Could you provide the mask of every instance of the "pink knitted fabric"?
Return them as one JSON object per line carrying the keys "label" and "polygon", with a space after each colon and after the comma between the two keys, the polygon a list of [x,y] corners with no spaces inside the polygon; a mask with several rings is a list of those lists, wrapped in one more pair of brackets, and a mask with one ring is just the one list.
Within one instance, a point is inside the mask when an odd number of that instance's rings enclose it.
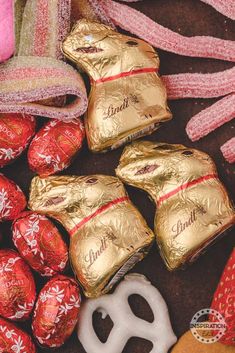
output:
{"label": "pink knitted fabric", "polygon": [[13,55],[14,51],[15,44],[14,31],[14,10],[13,12],[14,4],[14,0],[0,0],[0,62],[2,62],[6,60]]}
{"label": "pink knitted fabric", "polygon": [[234,137],[228,141],[222,146],[221,147],[221,151],[225,159],[230,163],[235,163],[235,137]]}
{"label": "pink knitted fabric", "polygon": [[208,108],[191,118],[186,127],[186,131],[189,137],[192,141],[196,141],[205,136],[225,123],[231,120],[235,117],[235,92],[223,98]]}

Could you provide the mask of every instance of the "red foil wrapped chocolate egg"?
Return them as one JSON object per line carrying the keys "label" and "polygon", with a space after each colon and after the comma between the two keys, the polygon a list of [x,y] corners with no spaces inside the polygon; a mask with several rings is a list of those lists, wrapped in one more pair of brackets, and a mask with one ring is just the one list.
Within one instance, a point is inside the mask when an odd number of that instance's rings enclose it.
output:
{"label": "red foil wrapped chocolate egg", "polygon": [[23,331],[13,324],[7,321],[2,318],[0,318],[0,352],[3,353],[36,353],[36,349],[34,344],[31,338],[27,333]]}
{"label": "red foil wrapped chocolate egg", "polygon": [[0,168],[10,163],[20,155],[24,150],[27,146],[31,139],[35,133],[35,125],[36,127],[35,119],[33,116],[21,114],[8,114],[2,113],[0,116]]}
{"label": "red foil wrapped chocolate egg", "polygon": [[16,218],[20,212],[21,212],[25,209],[26,205],[26,200],[25,196],[20,188],[11,180],[7,178],[2,174],[0,174],[0,220],[3,221],[12,220]]}
{"label": "red foil wrapped chocolate egg", "polygon": [[31,170],[42,176],[49,176],[68,167],[72,160],[81,148],[83,140],[85,136],[84,127],[81,121],[79,119],[72,122],[51,121],[44,126],[35,136],[30,145],[28,153],[28,160]]}
{"label": "red foil wrapped chocolate egg", "polygon": [[43,288],[40,293],[35,307],[33,321],[32,325],[33,333],[41,345],[49,347],[58,347],[64,344],[64,343],[72,333],[77,323],[79,310],[81,301],[79,288],[75,280],[71,278],[62,275],[58,275],[51,279]]}
{"label": "red foil wrapped chocolate egg", "polygon": [[52,276],[61,272],[65,269],[68,259],[68,250],[67,246],[58,230],[48,218],[39,214],[31,212],[23,212],[14,222],[12,227],[13,235],[13,241],[20,254],[29,265],[43,276]]}
{"label": "red foil wrapped chocolate egg", "polygon": [[36,291],[35,286],[34,279],[31,272],[29,266],[25,262],[19,255],[18,253],[12,250],[2,249],[0,252],[0,315],[8,319],[18,321],[25,320],[29,318],[34,306],[36,295]]}

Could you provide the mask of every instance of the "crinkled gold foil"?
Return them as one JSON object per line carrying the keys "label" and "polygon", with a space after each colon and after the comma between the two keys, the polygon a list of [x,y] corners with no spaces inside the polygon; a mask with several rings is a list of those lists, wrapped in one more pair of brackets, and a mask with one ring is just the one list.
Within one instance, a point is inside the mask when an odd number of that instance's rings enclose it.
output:
{"label": "crinkled gold foil", "polygon": [[226,229],[235,224],[235,212],[224,187],[218,178],[216,168],[211,158],[203,152],[180,145],[173,145],[143,141],[134,143],[126,148],[121,156],[120,163],[116,171],[117,176],[126,183],[142,189],[148,192],[156,203],[157,207],[155,218],[155,233],[161,254],[168,268],[172,270],[187,262],[194,261],[205,247]]}
{"label": "crinkled gold foil", "polygon": [[73,176],[54,176],[46,178],[35,177],[32,182],[30,195],[29,206],[32,210],[45,214],[61,222],[71,235],[70,248],[70,259],[74,272],[88,297],[96,297],[109,291],[115,283],[131,268],[147,254],[148,250],[154,239],[154,235],[141,215],[130,201],[122,183],[115,177],[99,175],[81,177]]}
{"label": "crinkled gold foil", "polygon": [[157,72],[160,62],[157,54],[151,46],[142,40],[120,34],[109,27],[99,23],[84,19],[77,22],[72,31],[63,44],[63,51],[65,56],[77,64],[81,68],[87,72],[91,79],[91,90],[89,98],[89,104],[85,122],[89,148],[95,152],[103,151],[116,148],[125,143],[141,136],[149,134],[158,128],[160,123],[169,120],[172,116],[167,104],[167,97],[166,90]]}

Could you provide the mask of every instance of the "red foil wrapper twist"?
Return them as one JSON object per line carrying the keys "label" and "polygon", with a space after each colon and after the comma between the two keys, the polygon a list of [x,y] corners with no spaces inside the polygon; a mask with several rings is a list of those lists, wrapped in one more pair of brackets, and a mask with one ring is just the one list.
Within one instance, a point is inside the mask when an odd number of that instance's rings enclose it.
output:
{"label": "red foil wrapper twist", "polygon": [[36,353],[36,349],[34,344],[31,338],[27,333],[23,331],[13,324],[1,318],[0,319],[0,352],[3,353]]}
{"label": "red foil wrapper twist", "polygon": [[68,251],[67,246],[58,230],[48,218],[40,214],[29,212],[23,212],[13,224],[12,228],[13,234],[13,241],[20,254],[29,265],[43,276],[50,277],[63,271],[67,265],[68,257]]}
{"label": "red foil wrapper twist", "polygon": [[21,189],[12,181],[7,178],[2,174],[0,174],[0,220],[3,221],[11,220],[15,219],[20,212],[23,211],[26,206],[26,199]]}
{"label": "red foil wrapper twist", "polygon": [[7,250],[0,250],[0,315],[8,319],[18,321],[25,320],[29,318],[34,306],[36,295],[35,282],[30,269],[23,259],[22,259],[16,251],[5,249]]}
{"label": "red foil wrapper twist", "polygon": [[41,345],[49,347],[58,347],[64,344],[64,343],[72,333],[77,323],[81,300],[79,288],[75,280],[65,276],[59,275],[50,280],[43,288],[40,293],[35,308],[32,326],[33,334]]}
{"label": "red foil wrapper twist", "polygon": [[35,120],[33,116],[20,114],[0,114],[0,167],[4,167],[6,165],[10,163],[18,157],[24,150],[33,136],[35,132]]}
{"label": "red foil wrapper twist", "polygon": [[53,121],[46,124],[36,135],[30,145],[28,153],[28,160],[30,168],[41,176],[49,176],[68,167],[74,157],[80,151],[85,135],[83,123],[78,119],[71,122]]}

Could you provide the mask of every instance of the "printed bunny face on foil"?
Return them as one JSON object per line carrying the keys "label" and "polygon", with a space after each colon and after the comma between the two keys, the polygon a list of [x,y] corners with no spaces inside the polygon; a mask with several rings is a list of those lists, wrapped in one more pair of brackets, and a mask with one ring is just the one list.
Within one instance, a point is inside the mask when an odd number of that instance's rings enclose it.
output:
{"label": "printed bunny face on foil", "polygon": [[161,122],[171,119],[171,114],[167,105],[166,91],[157,73],[160,61],[157,54],[151,46],[142,40],[120,34],[109,27],[102,24],[83,19],[77,23],[72,31],[63,44],[63,53],[71,60],[88,73],[91,79],[92,88],[90,94],[89,105],[86,120],[86,130],[88,138],[88,143],[91,150],[97,152],[116,148],[128,141],[143,135],[149,134],[157,128]]}
{"label": "printed bunny face on foil", "polygon": [[126,148],[121,156],[120,163],[116,171],[118,177],[124,182],[142,189],[148,192],[156,203],[157,209],[155,217],[155,231],[162,256],[170,270],[175,269],[186,262],[195,260],[202,250],[220,234],[235,223],[235,213],[224,187],[218,178],[216,167],[210,157],[203,152],[180,145],[173,145],[143,141],[134,143]]}
{"label": "printed bunny face on foil", "polygon": [[122,183],[115,177],[100,175],[94,175],[85,177],[69,176],[62,176],[43,178],[35,177],[32,182],[29,205],[31,209],[48,215],[60,221],[67,230],[71,236],[70,247],[70,258],[74,272],[88,297],[96,297],[109,291],[116,282],[132,267],[145,256],[154,238],[153,234],[140,214],[130,201]]}

